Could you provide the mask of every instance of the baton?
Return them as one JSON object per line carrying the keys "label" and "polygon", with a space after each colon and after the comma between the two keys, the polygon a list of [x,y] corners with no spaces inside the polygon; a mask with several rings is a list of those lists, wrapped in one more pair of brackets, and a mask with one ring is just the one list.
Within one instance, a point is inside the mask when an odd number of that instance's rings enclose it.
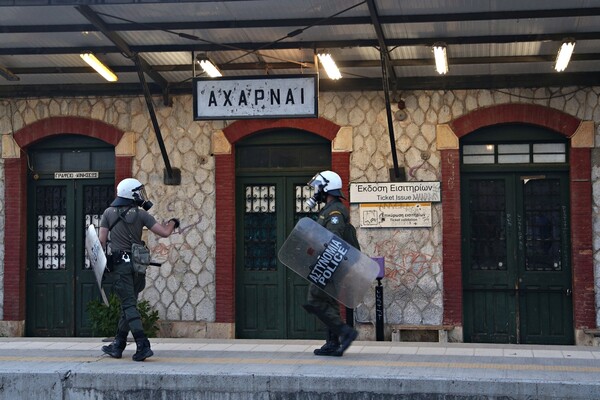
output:
{"label": "baton", "polygon": [[147,265],[160,267],[163,264],[161,263],[155,262],[151,262]]}

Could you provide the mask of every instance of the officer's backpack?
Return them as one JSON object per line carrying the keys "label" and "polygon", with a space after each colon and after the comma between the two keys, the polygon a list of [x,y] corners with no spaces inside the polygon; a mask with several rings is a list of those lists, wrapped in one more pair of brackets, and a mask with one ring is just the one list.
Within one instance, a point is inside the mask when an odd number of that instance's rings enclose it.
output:
{"label": "officer's backpack", "polygon": [[343,239],[358,250],[360,251],[360,245],[357,238],[357,235],[355,227],[349,222],[347,222],[343,234]]}

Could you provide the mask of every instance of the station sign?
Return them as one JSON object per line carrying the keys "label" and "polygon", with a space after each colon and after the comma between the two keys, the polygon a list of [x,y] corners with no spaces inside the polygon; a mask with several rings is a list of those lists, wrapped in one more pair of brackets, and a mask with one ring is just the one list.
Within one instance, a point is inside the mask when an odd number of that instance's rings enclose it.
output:
{"label": "station sign", "polygon": [[368,204],[359,204],[360,228],[397,228],[426,227],[432,227],[432,218],[431,203],[370,203]]}
{"label": "station sign", "polygon": [[350,183],[350,203],[387,203],[410,202],[437,202],[441,201],[441,186],[439,181],[433,182],[412,182]]}
{"label": "station sign", "polygon": [[309,117],[314,118],[318,116],[318,77],[314,73],[305,75],[287,75],[244,77],[194,78],[193,85],[194,120],[216,120],[270,118],[294,118]]}

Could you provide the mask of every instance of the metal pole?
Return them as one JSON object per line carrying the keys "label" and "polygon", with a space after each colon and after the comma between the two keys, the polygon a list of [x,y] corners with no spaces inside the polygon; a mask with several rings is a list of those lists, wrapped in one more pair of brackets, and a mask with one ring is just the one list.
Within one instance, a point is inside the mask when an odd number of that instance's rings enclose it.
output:
{"label": "metal pole", "polygon": [[141,85],[143,90],[146,103],[157,139],[158,144],[165,164],[166,170],[165,184],[180,184],[181,180],[180,171],[177,170],[178,176],[173,172],[175,172],[171,166],[164,143],[161,132],[153,106],[151,94],[146,82],[139,58],[136,53],[134,60]]}
{"label": "metal pole", "polygon": [[385,99],[388,127],[391,149],[394,170],[395,176],[398,180],[400,178],[400,174],[396,149],[395,143],[395,139],[391,109],[390,99],[389,92],[389,84],[387,70],[387,60],[382,51],[380,51],[381,62],[382,72],[382,80]]}
{"label": "metal pole", "polygon": [[376,341],[384,341],[384,321],[383,298],[383,287],[381,283],[381,278],[377,278],[378,284],[375,289],[375,296],[376,304],[375,302],[376,320]]}

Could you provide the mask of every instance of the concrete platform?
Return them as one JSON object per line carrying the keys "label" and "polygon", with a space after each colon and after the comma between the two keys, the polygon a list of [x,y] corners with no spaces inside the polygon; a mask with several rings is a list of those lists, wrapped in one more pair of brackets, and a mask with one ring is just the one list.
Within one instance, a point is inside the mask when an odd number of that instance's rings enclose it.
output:
{"label": "concrete platform", "polygon": [[187,400],[191,399],[230,400],[324,399],[328,400],[415,399],[529,399],[600,399],[600,347],[454,344],[390,342],[356,342],[342,358],[313,356],[312,350],[323,343],[315,341],[164,339],[151,339],[155,355],[144,362],[132,362],[134,344],[129,344],[122,359],[113,359],[101,353],[102,338],[0,338],[0,400],[26,399],[63,400],[136,399]]}

